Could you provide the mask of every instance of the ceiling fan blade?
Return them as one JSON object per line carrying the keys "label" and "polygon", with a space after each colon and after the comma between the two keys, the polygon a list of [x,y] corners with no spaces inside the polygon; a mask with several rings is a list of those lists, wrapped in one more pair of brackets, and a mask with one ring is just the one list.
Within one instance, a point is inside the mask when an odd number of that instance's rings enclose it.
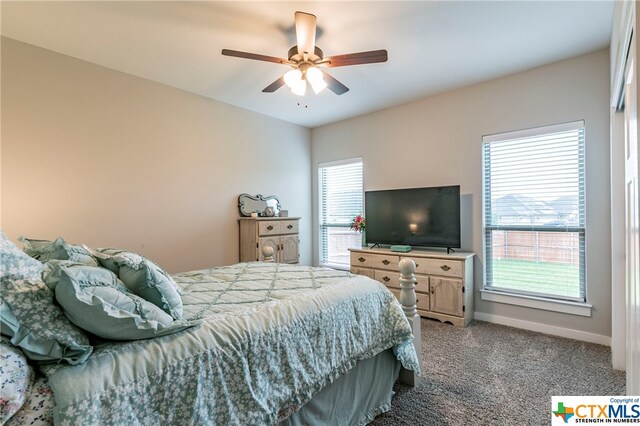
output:
{"label": "ceiling fan blade", "polygon": [[338,95],[346,93],[350,89],[344,85],[336,79],[334,78],[326,72],[323,72],[324,76],[324,80],[327,84],[327,87],[333,92]]}
{"label": "ceiling fan blade", "polygon": [[388,59],[388,55],[386,50],[374,50],[376,51],[371,51],[348,54],[333,56],[325,59],[321,62],[328,67],[335,67],[365,64],[382,62],[386,62]]}
{"label": "ceiling fan blade", "polygon": [[262,90],[262,92],[269,93],[273,93],[285,84],[284,77],[285,76],[281,76],[281,77]]}
{"label": "ceiling fan blade", "polygon": [[222,49],[222,55],[235,57],[269,62],[283,64],[288,64],[289,62],[288,60],[280,58],[269,56],[251,53],[232,50],[226,49]]}
{"label": "ceiling fan blade", "polygon": [[297,11],[299,12],[295,12],[295,22],[297,45],[298,53],[302,55],[306,54],[310,55],[314,54],[316,31],[316,16],[314,15]]}

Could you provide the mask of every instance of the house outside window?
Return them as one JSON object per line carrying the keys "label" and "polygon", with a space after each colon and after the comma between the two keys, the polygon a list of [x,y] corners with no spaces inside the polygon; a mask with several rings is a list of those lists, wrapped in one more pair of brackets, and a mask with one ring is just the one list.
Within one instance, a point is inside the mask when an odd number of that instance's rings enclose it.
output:
{"label": "house outside window", "polygon": [[585,260],[585,130],[583,121],[562,124],[483,137],[484,172],[483,183],[485,289],[507,294],[540,297],[545,299],[574,302],[585,302],[586,293]]}
{"label": "house outside window", "polygon": [[320,265],[343,269],[349,269],[349,248],[361,247],[361,235],[357,232],[350,229],[351,222],[356,215],[363,214],[363,164],[361,158],[319,164],[319,202],[320,210],[319,215]]}

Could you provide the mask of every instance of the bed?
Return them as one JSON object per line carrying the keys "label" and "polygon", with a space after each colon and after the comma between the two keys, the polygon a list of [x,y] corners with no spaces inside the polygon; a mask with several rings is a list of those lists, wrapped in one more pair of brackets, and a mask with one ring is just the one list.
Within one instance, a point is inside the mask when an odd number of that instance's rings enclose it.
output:
{"label": "bed", "polygon": [[[269,262],[251,262],[173,275],[174,280],[182,290],[185,317],[193,326],[177,333],[151,339],[123,342],[100,340],[94,342],[94,351],[87,361],[79,365],[47,364],[39,367],[47,378],[39,378],[38,394],[45,402],[25,404],[8,424],[35,416],[46,422],[49,412],[56,424],[315,424],[319,423],[366,424],[377,415],[390,409],[393,384],[402,368],[414,377],[420,368],[407,315],[411,313],[410,303],[403,309],[393,295],[377,281],[343,271]],[[43,408],[45,414],[32,411],[34,406]],[[407,300],[411,301],[412,289],[407,289]]]}

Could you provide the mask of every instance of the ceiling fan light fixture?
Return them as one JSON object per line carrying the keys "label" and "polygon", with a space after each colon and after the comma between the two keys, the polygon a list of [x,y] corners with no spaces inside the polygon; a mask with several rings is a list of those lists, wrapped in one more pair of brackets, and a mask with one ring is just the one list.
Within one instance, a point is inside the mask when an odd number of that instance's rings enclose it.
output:
{"label": "ceiling fan light fixture", "polygon": [[323,73],[318,68],[312,67],[306,70],[306,79],[310,84],[315,94],[319,93],[327,87],[327,83],[323,79]]}
{"label": "ceiling fan light fixture", "polygon": [[306,81],[304,80],[300,80],[292,86],[291,87],[292,93],[298,96],[304,96],[306,92]]}
{"label": "ceiling fan light fixture", "polygon": [[321,71],[317,68],[313,67],[309,67],[306,71],[306,79],[312,84],[316,82],[324,80],[323,79],[323,75]]}
{"label": "ceiling fan light fixture", "polygon": [[315,15],[297,11],[295,17],[296,45],[289,49],[288,59],[222,48],[221,55],[267,62],[290,66],[292,69],[263,89],[262,93],[273,93],[286,84],[297,96],[305,96],[307,80],[316,94],[327,88],[338,96],[350,91],[347,87],[329,74],[318,69],[315,67],[338,67],[385,62],[389,59],[387,51],[383,49],[379,50],[353,53],[333,56],[325,58],[322,50],[315,45],[317,28],[317,20]]}
{"label": "ceiling fan light fixture", "polygon": [[310,80],[310,84],[315,94],[319,94],[322,91],[328,86],[327,83],[322,80],[321,80],[318,82],[312,83]]}
{"label": "ceiling fan light fixture", "polygon": [[302,72],[298,69],[293,69],[285,73],[283,77],[286,85],[293,90],[297,86],[299,87],[304,82],[302,79]]}

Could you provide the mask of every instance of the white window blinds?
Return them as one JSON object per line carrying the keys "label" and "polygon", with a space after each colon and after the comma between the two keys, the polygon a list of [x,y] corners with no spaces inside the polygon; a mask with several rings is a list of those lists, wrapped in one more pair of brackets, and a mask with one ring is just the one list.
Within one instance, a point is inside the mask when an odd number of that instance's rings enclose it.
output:
{"label": "white window blinds", "polygon": [[349,253],[348,248],[360,247],[361,241],[360,233],[350,230],[350,223],[356,215],[363,214],[363,164],[361,158],[357,158],[338,162],[319,164],[320,222],[320,264],[337,267],[349,267]]}
{"label": "white window blinds", "polygon": [[483,138],[484,162],[484,194],[483,198],[484,222],[485,288],[493,290],[578,301],[585,301],[585,170],[584,152],[585,138],[584,121],[570,123],[490,136]]}

